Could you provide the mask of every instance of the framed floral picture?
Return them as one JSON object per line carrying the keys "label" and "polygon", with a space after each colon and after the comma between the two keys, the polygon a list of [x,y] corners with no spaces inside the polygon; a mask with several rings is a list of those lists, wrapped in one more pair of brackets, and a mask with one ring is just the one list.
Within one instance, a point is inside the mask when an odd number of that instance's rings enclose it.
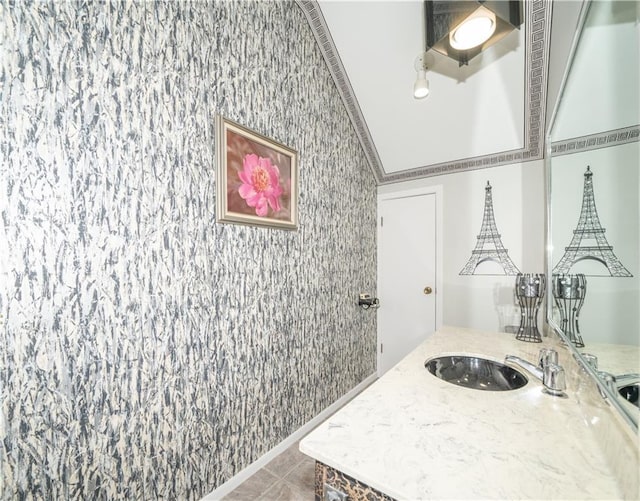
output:
{"label": "framed floral picture", "polygon": [[297,229],[298,168],[297,152],[256,132],[250,130],[217,114],[216,121],[217,176],[217,207],[216,218],[217,222],[265,226],[286,229]]}

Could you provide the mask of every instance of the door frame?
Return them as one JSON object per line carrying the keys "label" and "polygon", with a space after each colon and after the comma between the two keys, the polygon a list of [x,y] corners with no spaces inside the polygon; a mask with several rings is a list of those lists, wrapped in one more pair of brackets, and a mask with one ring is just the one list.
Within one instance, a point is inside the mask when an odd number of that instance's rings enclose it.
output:
{"label": "door frame", "polygon": [[[405,189],[393,192],[382,193],[378,192],[377,199],[377,214],[376,218],[377,238],[377,278],[381,273],[381,261],[379,258],[379,253],[380,243],[382,238],[380,220],[381,206],[381,202],[397,199],[428,195],[435,195],[435,231],[436,235],[435,250],[436,256],[435,271],[436,275],[435,282],[435,290],[436,294],[435,299],[436,308],[435,315],[435,326],[436,330],[441,329],[443,322],[443,265],[442,261],[443,255],[443,189],[442,185],[434,185],[418,188]],[[382,339],[379,325],[377,322],[376,355],[376,369],[378,377],[380,377],[380,360],[381,356],[380,349]],[[380,307],[384,308],[383,302]],[[376,296],[380,296],[377,292]]]}

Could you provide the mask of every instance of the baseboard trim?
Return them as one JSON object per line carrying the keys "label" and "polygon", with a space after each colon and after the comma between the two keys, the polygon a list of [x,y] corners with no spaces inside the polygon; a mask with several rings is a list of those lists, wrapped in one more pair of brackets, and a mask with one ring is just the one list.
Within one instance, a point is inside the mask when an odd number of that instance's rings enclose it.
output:
{"label": "baseboard trim", "polygon": [[230,493],[273,459],[306,435],[330,416],[356,396],[378,378],[375,373],[369,376],[346,394],[324,410],[250,465],[244,469],[203,498],[202,501],[214,501],[219,500]]}

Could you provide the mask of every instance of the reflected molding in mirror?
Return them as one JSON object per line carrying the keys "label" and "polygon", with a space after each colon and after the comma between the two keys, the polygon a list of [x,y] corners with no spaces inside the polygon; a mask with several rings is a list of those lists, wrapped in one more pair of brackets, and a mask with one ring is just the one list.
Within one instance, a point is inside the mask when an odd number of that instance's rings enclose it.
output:
{"label": "reflected molding in mirror", "polygon": [[[631,373],[637,377],[640,361],[640,297],[639,216],[640,160],[640,106],[638,102],[638,10],[636,2],[584,1],[568,65],[546,137],[547,222],[547,321],[565,342],[576,358],[629,425],[637,432],[640,411],[619,396],[616,385],[606,382],[601,371],[618,375]],[[584,308],[584,317],[564,321],[554,297],[559,291],[553,290],[554,274],[570,276],[584,275],[584,290],[570,299]],[[595,351],[596,357],[600,347],[604,354],[597,368],[586,361],[592,357],[582,355]],[[564,262],[560,273],[557,267],[563,258]],[[573,326],[563,332],[562,325]]]}

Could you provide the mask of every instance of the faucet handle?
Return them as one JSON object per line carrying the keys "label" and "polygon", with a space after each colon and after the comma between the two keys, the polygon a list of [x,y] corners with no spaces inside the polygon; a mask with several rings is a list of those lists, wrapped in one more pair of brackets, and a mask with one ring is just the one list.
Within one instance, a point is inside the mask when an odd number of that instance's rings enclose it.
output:
{"label": "faucet handle", "polygon": [[597,373],[598,375],[604,383],[611,391],[615,393],[616,389],[616,378],[613,374],[603,371],[598,371]]}
{"label": "faucet handle", "polygon": [[539,359],[538,364],[540,368],[544,370],[547,365],[552,364],[558,364],[558,354],[556,350],[551,348],[542,348],[539,352]]}
{"label": "faucet handle", "polygon": [[597,356],[589,353],[582,353],[582,356],[586,363],[588,363],[593,369],[597,371],[598,369],[598,360]]}
{"label": "faucet handle", "polygon": [[556,363],[549,362],[545,365],[543,371],[543,382],[546,392],[556,396],[565,396],[564,390],[566,390],[566,380],[564,368]]}

